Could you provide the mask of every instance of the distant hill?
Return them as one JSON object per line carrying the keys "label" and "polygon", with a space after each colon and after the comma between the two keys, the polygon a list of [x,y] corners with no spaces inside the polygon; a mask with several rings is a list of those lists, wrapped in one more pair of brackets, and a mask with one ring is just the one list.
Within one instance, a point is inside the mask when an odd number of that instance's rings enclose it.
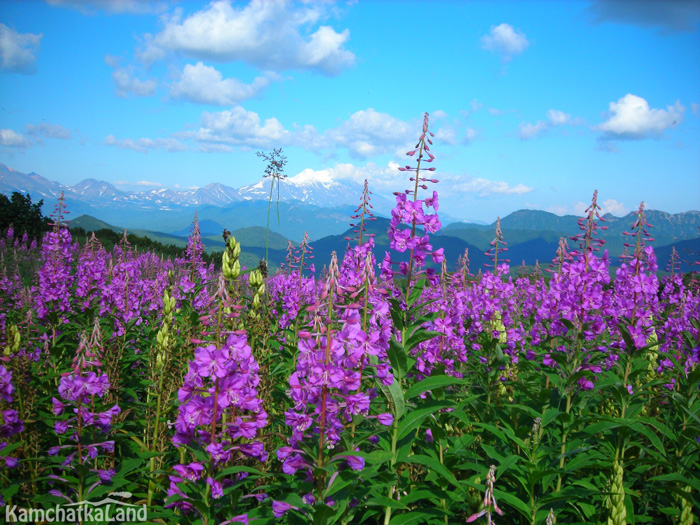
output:
{"label": "distant hill", "polygon": [[89,232],[95,231],[103,229],[108,229],[117,232],[123,232],[123,229],[121,230],[103,221],[88,215],[83,215],[69,221],[69,226],[73,228],[81,228]]}

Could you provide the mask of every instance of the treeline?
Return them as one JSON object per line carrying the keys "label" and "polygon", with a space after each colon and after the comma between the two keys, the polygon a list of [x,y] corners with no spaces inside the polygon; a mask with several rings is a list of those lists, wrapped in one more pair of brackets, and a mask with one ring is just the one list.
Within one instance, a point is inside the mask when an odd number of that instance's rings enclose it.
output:
{"label": "treeline", "polygon": [[43,216],[41,209],[44,200],[40,200],[37,204],[32,204],[31,198],[29,194],[26,195],[19,192],[13,192],[10,198],[3,194],[0,194],[0,233],[1,231],[4,235],[11,226],[14,231],[14,238],[20,238],[26,233],[30,241],[35,239],[39,243],[45,234],[51,227],[51,219]]}

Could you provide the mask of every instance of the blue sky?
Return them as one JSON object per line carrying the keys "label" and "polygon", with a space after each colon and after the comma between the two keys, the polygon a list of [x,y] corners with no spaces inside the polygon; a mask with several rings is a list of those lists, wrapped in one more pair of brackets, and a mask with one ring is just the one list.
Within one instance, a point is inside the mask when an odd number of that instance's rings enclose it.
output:
{"label": "blue sky", "polygon": [[455,218],[488,221],[525,207],[580,215],[597,188],[604,211],[619,215],[635,210],[643,199],[649,208],[675,212],[700,209],[700,1],[645,1],[611,0],[542,2],[440,1],[359,1],[145,2],[137,0],[82,0],[4,1],[0,5],[0,161],[16,170],[36,173],[68,185],[89,177],[109,181],[124,190],[141,191],[157,186],[183,188],[219,182],[238,188],[262,177],[264,165],[254,152],[283,147],[289,161],[285,172],[291,177],[305,171],[337,180],[369,181],[372,191],[389,195],[408,186],[407,176],[397,170],[420,135],[423,113],[429,111],[442,210]]}

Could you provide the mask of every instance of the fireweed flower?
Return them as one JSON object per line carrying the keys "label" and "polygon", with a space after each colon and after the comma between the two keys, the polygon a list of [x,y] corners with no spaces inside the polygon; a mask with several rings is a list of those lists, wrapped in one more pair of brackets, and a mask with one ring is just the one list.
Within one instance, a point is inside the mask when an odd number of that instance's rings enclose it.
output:
{"label": "fireweed flower", "polygon": [[[321,296],[326,298],[312,307],[315,314],[314,331],[300,338],[296,368],[289,380],[290,389],[288,393],[294,405],[285,412],[285,421],[292,431],[288,446],[281,447],[277,452],[284,473],[291,475],[301,472],[310,477],[314,469],[325,465],[324,451],[339,447],[345,427],[359,414],[368,417],[373,393],[361,390],[362,378],[374,375],[380,380],[389,384],[393,381],[386,353],[391,332],[389,310],[381,290],[375,286],[374,265],[371,249],[374,243],[371,237],[368,242],[348,249],[339,269],[334,253]],[[354,470],[364,469],[364,459],[341,452],[332,459],[342,459],[344,464]],[[376,416],[380,424],[391,424],[392,415],[383,414]],[[317,452],[305,453],[311,443],[315,444]],[[367,301],[365,310],[360,309],[360,301]]]}
{"label": "fireweed flower", "polygon": [[[52,456],[60,454],[65,458],[59,468],[63,470],[73,470],[76,462],[83,465],[94,462],[100,454],[108,454],[114,452],[114,441],[106,440],[95,442],[96,434],[93,430],[86,432],[90,426],[105,435],[109,434],[114,418],[120,414],[121,410],[117,404],[102,411],[94,410],[101,407],[99,400],[107,394],[110,388],[109,376],[101,371],[102,363],[100,326],[97,318],[93,332],[89,340],[85,332],[81,334],[77,350],[72,363],[72,370],[61,375],[58,387],[59,400],[55,396],[52,400],[54,414],[58,417],[54,425],[54,430],[57,435],[66,435],[72,443],[50,448],[48,454]],[[97,485],[110,482],[115,470],[92,468],[88,470],[94,476],[92,486],[87,490],[87,494]],[[78,478],[83,482],[83,474],[78,470]]]}
{"label": "fireweed flower", "polygon": [[[428,112],[424,116],[422,133],[414,150],[407,152],[408,156],[415,158],[416,167],[407,166],[398,168],[402,171],[408,171],[413,173],[409,180],[414,183],[412,188],[396,195],[396,205],[391,213],[390,227],[388,233],[391,249],[399,253],[409,252],[408,263],[398,263],[400,273],[408,277],[410,282],[414,266],[419,269],[424,267],[428,254],[438,263],[442,261],[443,249],[434,250],[429,241],[428,233],[436,233],[442,228],[437,213],[439,205],[437,192],[433,191],[432,196],[424,200],[418,199],[418,188],[426,190],[428,183],[438,183],[436,179],[425,177],[425,171],[435,171],[434,167],[421,167],[422,163],[432,163],[435,157],[431,151],[433,133],[428,130]],[[389,282],[393,276],[392,263],[389,256],[382,265],[382,277]],[[401,225],[407,225],[411,228],[401,228]],[[435,213],[427,213],[432,208]],[[420,236],[420,229],[425,234]]]}
{"label": "fireweed flower", "polygon": [[33,293],[37,317],[41,320],[47,320],[50,314],[58,315],[57,321],[62,320],[71,310],[70,297],[74,276],[71,270],[73,258],[76,248],[72,243],[71,233],[61,221],[65,206],[62,193],[56,208],[56,218],[53,230],[46,233],[42,243],[41,254],[43,263],[38,275],[38,284]]}
{"label": "fireweed flower", "polygon": [[9,404],[13,402],[15,389],[12,383],[12,372],[8,371],[4,365],[0,365],[0,458],[6,467],[11,468],[17,467],[18,459],[14,457],[1,454],[8,444],[6,440],[23,431],[24,427],[23,423],[19,418],[19,413],[15,410],[8,408]]}
{"label": "fireweed flower", "polygon": [[233,479],[217,477],[217,473],[227,465],[249,458],[265,461],[267,456],[262,443],[255,440],[259,431],[267,425],[267,416],[257,395],[258,373],[259,368],[244,333],[230,333],[220,348],[213,344],[195,349],[195,355],[189,366],[183,386],[177,393],[181,403],[175,425],[176,433],[172,440],[175,446],[198,444],[206,451],[210,460],[207,468],[199,463],[174,466],[175,474],[170,475],[170,486],[166,494],[175,499],[166,506],[173,506],[185,511],[190,511],[194,508],[186,491],[185,481],[197,481],[205,479],[214,500],[223,496],[223,484],[237,482]]}

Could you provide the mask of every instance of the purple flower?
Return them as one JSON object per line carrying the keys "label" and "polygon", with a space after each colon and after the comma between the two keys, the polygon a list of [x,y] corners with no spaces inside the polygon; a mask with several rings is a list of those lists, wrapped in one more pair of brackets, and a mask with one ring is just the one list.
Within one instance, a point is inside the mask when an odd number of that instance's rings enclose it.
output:
{"label": "purple flower", "polygon": [[211,488],[213,498],[216,499],[223,497],[223,488],[220,482],[210,477],[207,478],[207,483]]}
{"label": "purple flower", "polygon": [[382,413],[377,416],[379,423],[385,426],[390,426],[393,424],[394,418],[392,414],[390,413]]}
{"label": "purple flower", "polygon": [[280,518],[286,514],[290,509],[296,509],[298,508],[293,506],[285,502],[273,500],[272,505],[273,512],[275,518]]}
{"label": "purple flower", "polygon": [[358,471],[363,469],[365,465],[365,461],[362,457],[350,455],[346,455],[348,456],[344,456],[348,464],[352,470]]}

